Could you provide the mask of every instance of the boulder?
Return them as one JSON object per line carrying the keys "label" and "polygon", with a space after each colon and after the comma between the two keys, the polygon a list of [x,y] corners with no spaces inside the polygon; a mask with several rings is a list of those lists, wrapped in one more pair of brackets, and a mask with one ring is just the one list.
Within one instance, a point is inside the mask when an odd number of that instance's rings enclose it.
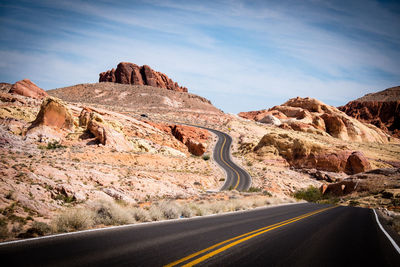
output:
{"label": "boulder", "polygon": [[44,99],[41,105],[40,110],[35,120],[30,127],[31,129],[40,125],[48,126],[60,129],[64,129],[69,130],[73,128],[74,122],[72,115],[67,106],[59,99],[52,97],[48,97]]}
{"label": "boulder", "polygon": [[176,82],[172,81],[168,76],[162,73],[152,70],[148,65],[140,66],[132,63],[126,62],[122,62],[118,64],[117,69],[112,69],[105,72],[99,73],[99,82],[112,82],[124,84],[141,85],[145,85],[162,88],[175,91],[183,92],[187,92],[187,88],[179,86]]}
{"label": "boulder", "polygon": [[133,149],[132,143],[126,139],[123,133],[119,132],[106,122],[104,120],[100,115],[92,111],[89,116],[89,120],[87,124],[87,130],[95,136],[96,138],[102,145],[110,147],[119,151],[129,151]]}
{"label": "boulder", "polygon": [[355,151],[348,157],[345,168],[345,172],[348,174],[355,174],[367,171],[371,169],[371,166],[367,159],[362,152],[356,151]]}
{"label": "boulder", "polygon": [[275,126],[280,126],[282,124],[280,120],[272,115],[269,114],[267,115],[261,119],[260,118],[259,122],[267,124],[271,124]]}
{"label": "boulder", "polygon": [[13,84],[9,92],[21,95],[28,97],[39,99],[41,99],[45,98],[48,94],[42,89],[28,79],[24,79]]}

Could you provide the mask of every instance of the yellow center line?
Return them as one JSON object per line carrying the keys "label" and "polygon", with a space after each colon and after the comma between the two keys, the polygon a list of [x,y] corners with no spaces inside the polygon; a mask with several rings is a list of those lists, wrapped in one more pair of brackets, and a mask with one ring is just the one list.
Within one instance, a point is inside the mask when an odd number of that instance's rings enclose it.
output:
{"label": "yellow center line", "polygon": [[223,159],[222,153],[224,146],[226,142],[226,138],[224,135],[224,141],[221,148],[220,154],[221,160],[235,172],[238,178],[236,185],[232,188],[235,189],[238,187],[240,180],[240,174],[229,164]]}
{"label": "yellow center line", "polygon": [[[165,267],[170,267],[175,266],[179,264],[197,256],[203,253],[213,249],[219,246],[235,240],[238,240],[234,242],[219,249],[205,255],[194,261],[190,262],[185,266],[192,266],[223,251],[235,245],[245,241],[258,235],[285,225],[316,214],[336,207],[337,206],[331,207],[321,209],[304,214],[293,218],[258,229],[252,231],[235,237],[229,239],[213,245],[207,248],[200,251],[194,253],[176,261],[169,264],[165,265]],[[220,252],[213,253],[218,250]],[[202,259],[201,261],[197,260]],[[250,238],[246,238],[250,236]]]}

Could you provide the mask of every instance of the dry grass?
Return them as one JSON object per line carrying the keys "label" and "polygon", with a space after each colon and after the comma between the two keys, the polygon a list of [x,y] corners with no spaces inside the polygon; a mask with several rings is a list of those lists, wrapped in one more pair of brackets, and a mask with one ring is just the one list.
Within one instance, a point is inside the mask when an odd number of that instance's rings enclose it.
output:
{"label": "dry grass", "polygon": [[81,208],[75,209],[69,209],[67,210],[63,213],[58,216],[55,221],[55,228],[56,232],[65,232],[81,230],[90,228],[93,224],[93,213],[87,210]]}
{"label": "dry grass", "polygon": [[62,232],[86,229],[97,226],[108,225],[119,225],[140,222],[156,221],[181,218],[189,218],[195,216],[200,216],[235,211],[245,210],[268,205],[272,203],[276,204],[278,203],[289,202],[279,199],[262,196],[252,196],[237,199],[200,201],[189,202],[185,203],[181,201],[165,200],[158,203],[154,203],[150,206],[146,208],[140,207],[133,207],[129,205],[122,205],[116,202],[100,201],[91,205],[87,209],[77,208],[70,208],[58,216],[53,223],[55,232]]}

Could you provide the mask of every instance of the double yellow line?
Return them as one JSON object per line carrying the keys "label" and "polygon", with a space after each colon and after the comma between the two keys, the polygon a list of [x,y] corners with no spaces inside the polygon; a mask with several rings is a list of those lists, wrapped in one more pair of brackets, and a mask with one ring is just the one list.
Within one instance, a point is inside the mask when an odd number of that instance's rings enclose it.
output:
{"label": "double yellow line", "polygon": [[[337,207],[335,206],[332,207],[324,208],[295,217],[284,221],[255,230],[232,238],[213,245],[207,248],[200,251],[194,253],[183,258],[166,265],[164,267],[171,267],[187,261],[195,257],[212,250],[212,251],[198,258],[181,266],[193,266],[210,258],[232,247],[248,240],[272,230],[289,224],[311,216],[328,210]],[[221,247],[221,245],[225,245]]]}
{"label": "double yellow line", "polygon": [[240,174],[229,164],[223,159],[222,152],[226,142],[226,138],[227,139],[224,135],[224,141],[221,148],[220,154],[221,160],[235,172],[238,178],[236,185],[232,188],[235,189],[238,187],[240,180]]}

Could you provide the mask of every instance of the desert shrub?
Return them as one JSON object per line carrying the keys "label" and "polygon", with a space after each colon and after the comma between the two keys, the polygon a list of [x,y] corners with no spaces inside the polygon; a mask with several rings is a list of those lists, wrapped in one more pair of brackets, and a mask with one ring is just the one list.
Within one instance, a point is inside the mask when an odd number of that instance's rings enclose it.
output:
{"label": "desert shrub", "polygon": [[163,220],[164,218],[163,213],[159,206],[154,205],[150,207],[149,211],[149,215],[152,221],[156,221]]}
{"label": "desert shrub", "polygon": [[55,223],[56,231],[59,232],[63,232],[80,230],[90,228],[93,224],[93,213],[85,209],[78,208],[80,209],[74,208],[76,209],[69,209],[65,211],[65,212],[61,214],[55,219]]}
{"label": "desert shrub", "polygon": [[8,226],[7,228],[7,223],[4,219],[0,219],[0,239],[4,239],[8,237],[9,235]]}
{"label": "desert shrub", "polygon": [[40,149],[49,149],[49,150],[61,148],[65,148],[66,147],[62,145],[58,142],[60,141],[51,141],[46,145],[48,146],[39,146]]}
{"label": "desert shrub", "polygon": [[147,222],[151,220],[151,219],[147,210],[145,210],[142,208],[135,208],[132,210],[132,214],[135,220],[139,222]]}
{"label": "desert shrub", "polygon": [[185,218],[189,218],[193,216],[193,212],[189,205],[184,205],[183,207],[182,205],[181,212],[181,216]]}
{"label": "desert shrub", "polygon": [[192,204],[189,204],[189,208],[190,207],[192,211],[195,216],[203,216],[209,214],[209,209],[208,211],[203,203],[203,205],[199,205],[194,203],[190,203]]}
{"label": "desert shrub", "polygon": [[396,232],[400,234],[400,216],[397,216],[393,217],[393,219],[391,223],[393,228]]}
{"label": "desert shrub", "polygon": [[175,203],[171,201],[164,201],[159,204],[159,208],[160,208],[162,212],[164,217],[167,219],[175,219],[179,217],[180,215],[180,207]]}
{"label": "desert shrub", "polygon": [[296,199],[301,199],[305,200],[309,202],[316,202],[322,199],[322,194],[318,188],[311,186],[307,187],[309,188],[297,190],[293,195]]}
{"label": "desert shrub", "polygon": [[272,197],[272,194],[268,191],[264,190],[263,193],[263,195],[268,197]]}
{"label": "desert shrub", "polygon": [[31,227],[25,232],[18,235],[19,238],[30,238],[40,236],[46,235],[44,234],[51,232],[51,227],[47,224],[43,222],[37,222],[35,221]]}
{"label": "desert shrub", "polygon": [[203,160],[205,160],[206,161],[210,159],[210,156],[208,155],[204,155],[202,156]]}
{"label": "desert shrub", "polygon": [[263,190],[260,188],[254,187],[250,187],[248,190],[248,192],[260,192]]}
{"label": "desert shrub", "polygon": [[94,220],[96,224],[113,225],[120,225],[124,224],[133,223],[134,219],[132,215],[128,212],[128,210],[117,204],[109,201],[101,201],[96,203],[94,209],[94,216],[95,214]]}

